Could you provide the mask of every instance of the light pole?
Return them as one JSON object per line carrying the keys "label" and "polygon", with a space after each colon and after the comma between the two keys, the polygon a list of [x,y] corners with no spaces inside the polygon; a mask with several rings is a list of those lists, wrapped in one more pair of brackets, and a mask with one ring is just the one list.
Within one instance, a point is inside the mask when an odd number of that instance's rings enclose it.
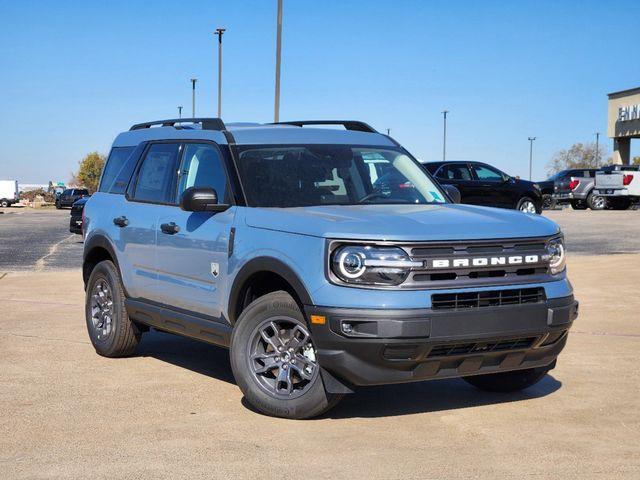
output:
{"label": "light pole", "polygon": [[277,29],[276,52],[276,65],[275,88],[274,120],[274,122],[279,122],[280,95],[280,81],[281,59],[281,47],[282,25],[282,16],[283,2],[282,0],[278,0],[277,7]]}
{"label": "light pole", "polygon": [[183,118],[182,117],[182,112],[183,106],[179,106],[177,107],[179,115],[179,119]]}
{"label": "light pole", "polygon": [[222,84],[222,36],[226,29],[222,28],[217,28],[213,34],[218,36],[218,114],[218,118],[221,118],[221,106]]}
{"label": "light pole", "polygon": [[599,140],[600,132],[596,132],[595,134],[596,138],[596,146],[595,159],[596,165],[594,166],[598,167],[599,165]]}
{"label": "light pole", "polygon": [[528,139],[530,143],[530,159],[529,164],[530,162],[529,169],[529,181],[533,180],[532,179],[532,158],[533,141],[536,140],[537,137],[528,137]]}
{"label": "light pole", "polygon": [[196,85],[197,79],[193,77],[190,81],[192,82],[192,118],[195,118],[195,111],[196,93]]}
{"label": "light pole", "polygon": [[447,121],[447,115],[449,112],[448,110],[444,110],[443,112],[442,110],[443,118],[443,161],[446,161],[446,141]]}

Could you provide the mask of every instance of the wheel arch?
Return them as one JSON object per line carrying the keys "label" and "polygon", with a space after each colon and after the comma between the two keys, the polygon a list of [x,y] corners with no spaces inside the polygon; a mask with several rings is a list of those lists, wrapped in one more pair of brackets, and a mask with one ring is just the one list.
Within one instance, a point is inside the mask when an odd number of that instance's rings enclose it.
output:
{"label": "wheel arch", "polygon": [[231,324],[235,324],[243,309],[254,299],[277,290],[285,290],[291,294],[304,312],[303,306],[312,304],[311,298],[304,284],[294,270],[281,260],[271,257],[262,256],[252,259],[243,266],[235,277],[230,291],[228,307],[228,318]]}
{"label": "wheel arch", "polygon": [[111,260],[119,271],[120,270],[114,248],[109,240],[104,235],[94,235],[87,241],[85,241],[82,269],[83,279],[85,290],[92,271],[99,262],[105,260]]}

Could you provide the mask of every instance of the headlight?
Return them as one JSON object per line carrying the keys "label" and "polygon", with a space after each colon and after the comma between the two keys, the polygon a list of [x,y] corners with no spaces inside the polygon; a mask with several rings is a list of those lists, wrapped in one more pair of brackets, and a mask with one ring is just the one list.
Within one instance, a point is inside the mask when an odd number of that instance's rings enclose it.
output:
{"label": "headlight", "polygon": [[566,263],[566,256],[562,237],[551,239],[547,245],[547,252],[549,256],[549,264],[550,270],[552,274],[556,274],[561,272],[565,269]]}
{"label": "headlight", "polygon": [[386,247],[347,245],[338,248],[331,254],[331,271],[343,282],[352,284],[371,285],[398,285],[405,281],[412,267],[421,267],[424,263],[412,261],[403,249],[395,247]]}

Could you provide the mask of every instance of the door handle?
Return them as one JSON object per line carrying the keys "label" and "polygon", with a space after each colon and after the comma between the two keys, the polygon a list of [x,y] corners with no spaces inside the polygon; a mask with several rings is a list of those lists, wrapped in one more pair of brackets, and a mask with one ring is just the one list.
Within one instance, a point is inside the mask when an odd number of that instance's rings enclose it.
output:
{"label": "door handle", "polygon": [[171,222],[169,223],[165,223],[161,224],[161,231],[166,234],[170,234],[172,235],[178,233],[180,229],[179,226],[174,223],[175,222]]}
{"label": "door handle", "polygon": [[124,216],[120,216],[113,219],[113,223],[119,227],[126,227],[129,223],[128,219]]}

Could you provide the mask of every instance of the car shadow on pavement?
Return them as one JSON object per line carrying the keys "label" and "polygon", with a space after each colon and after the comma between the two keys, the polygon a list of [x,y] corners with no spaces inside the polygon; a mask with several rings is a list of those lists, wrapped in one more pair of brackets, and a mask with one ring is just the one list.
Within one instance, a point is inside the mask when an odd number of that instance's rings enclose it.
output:
{"label": "car shadow on pavement", "polygon": [[230,365],[228,350],[205,343],[176,335],[160,332],[152,329],[142,335],[142,339],[136,351],[136,356],[152,357],[157,359],[228,383],[235,384]]}
{"label": "car shadow on pavement", "polygon": [[347,395],[334,409],[319,418],[330,418],[334,419],[349,418],[366,418],[396,416],[420,413],[428,413],[520,401],[542,397],[552,394],[560,388],[562,383],[549,374],[537,384],[520,392],[508,393],[497,393],[482,391],[460,379],[448,379],[402,384],[358,388],[354,394]]}

